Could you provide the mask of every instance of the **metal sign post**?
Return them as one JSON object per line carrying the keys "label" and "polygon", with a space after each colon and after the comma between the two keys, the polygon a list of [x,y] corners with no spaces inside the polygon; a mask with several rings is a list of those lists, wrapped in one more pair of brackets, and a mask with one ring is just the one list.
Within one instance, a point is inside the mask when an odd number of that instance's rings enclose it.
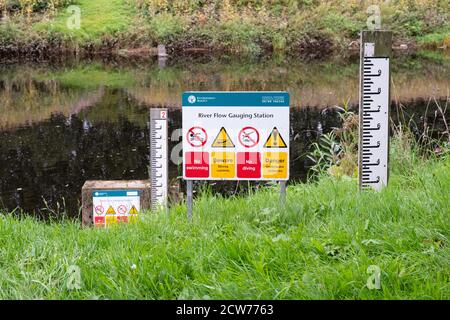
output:
{"label": "metal sign post", "polygon": [[286,181],[280,181],[280,202],[283,207],[286,203],[286,197],[287,185]]}
{"label": "metal sign post", "polygon": [[191,221],[192,221],[193,213],[193,181],[191,180],[187,180],[187,202],[188,220]]}
{"label": "metal sign post", "polygon": [[389,120],[390,98],[390,64],[392,33],[388,31],[362,31],[361,36],[360,87],[360,93],[359,116],[360,120],[359,145],[359,183],[360,189],[372,188],[378,191],[388,184],[389,158]]}
{"label": "metal sign post", "polygon": [[151,193],[151,207],[153,211],[157,211],[161,207],[167,210],[168,177],[168,109],[150,109],[150,171]]}

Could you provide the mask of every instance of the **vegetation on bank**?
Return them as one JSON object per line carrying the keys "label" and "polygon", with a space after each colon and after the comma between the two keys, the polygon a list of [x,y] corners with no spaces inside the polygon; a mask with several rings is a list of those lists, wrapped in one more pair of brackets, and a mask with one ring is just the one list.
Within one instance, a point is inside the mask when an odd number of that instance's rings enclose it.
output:
{"label": "vegetation on bank", "polygon": [[169,213],[146,213],[137,224],[115,226],[105,229],[82,228],[79,221],[66,220],[45,222],[13,212],[0,215],[0,298],[5,299],[450,299],[449,249],[450,155],[448,129],[436,136],[426,123],[419,138],[404,124],[394,128],[395,135],[392,141],[390,184],[380,192],[370,191],[359,192],[355,175],[355,162],[357,117],[344,109],[342,114],[343,126],[312,147],[309,157],[315,162],[310,182],[288,186],[286,205],[281,205],[277,186],[248,190],[248,194],[230,197],[214,194],[207,188],[202,189],[194,203],[194,218],[192,222],[187,221],[185,204],[173,204]]}
{"label": "vegetation on bank", "polygon": [[286,207],[281,207],[276,187],[250,191],[248,195],[228,198],[204,190],[195,202],[193,223],[187,222],[185,205],[174,205],[169,213],[147,214],[142,222],[105,229],[83,229],[77,221],[42,222],[29,217],[19,217],[9,214],[0,215],[0,299],[355,299],[450,299],[448,262],[450,258],[449,242],[450,160],[448,154],[425,157],[402,138],[397,137],[393,142],[391,182],[382,192],[358,192],[356,178],[323,175],[314,182],[289,186]]}
{"label": "vegetation on bank", "polygon": [[[366,28],[367,19],[376,11],[367,10],[371,3],[354,0],[342,2],[287,0],[208,0],[204,1],[190,0],[45,0],[0,0],[0,10],[4,16],[0,28],[0,54],[23,53],[43,54],[55,51],[86,52],[117,52],[121,49],[136,49],[138,54],[150,54],[150,48],[164,43],[172,54],[178,54],[186,50],[208,50],[240,55],[255,55],[279,53],[311,57],[322,56],[352,48],[360,30]],[[382,28],[394,30],[395,41],[413,46],[440,47],[449,45],[449,13],[448,0],[426,0],[416,1],[398,0],[394,1],[372,1],[380,7]],[[81,10],[81,29],[69,29],[66,22],[75,12],[66,10],[68,5],[77,5]]]}

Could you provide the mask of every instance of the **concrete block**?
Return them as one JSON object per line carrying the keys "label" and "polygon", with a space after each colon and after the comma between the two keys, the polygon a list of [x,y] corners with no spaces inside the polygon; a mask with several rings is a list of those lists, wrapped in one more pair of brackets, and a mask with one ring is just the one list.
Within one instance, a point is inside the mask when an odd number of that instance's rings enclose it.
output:
{"label": "concrete block", "polygon": [[94,191],[111,190],[135,190],[140,191],[140,203],[141,211],[150,209],[151,189],[150,181],[146,180],[112,180],[108,181],[94,180],[86,181],[82,188],[82,224],[85,226],[89,226],[93,225],[93,198],[92,194]]}

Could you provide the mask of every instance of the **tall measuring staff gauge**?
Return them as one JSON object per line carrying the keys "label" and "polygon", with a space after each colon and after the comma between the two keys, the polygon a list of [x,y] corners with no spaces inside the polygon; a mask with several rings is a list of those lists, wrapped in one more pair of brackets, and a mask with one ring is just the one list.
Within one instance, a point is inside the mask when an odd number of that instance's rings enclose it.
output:
{"label": "tall measuring staff gauge", "polygon": [[167,209],[168,171],[168,109],[150,109],[150,173],[151,191],[151,207],[154,212],[160,208]]}
{"label": "tall measuring staff gauge", "polygon": [[372,57],[373,49],[370,45],[366,43],[364,49],[364,56],[362,56],[361,73],[362,77],[361,82],[360,130],[359,162],[360,184],[361,189],[371,188],[378,190],[387,185],[388,179],[389,125],[389,114],[390,96],[389,92],[390,72],[389,57]]}

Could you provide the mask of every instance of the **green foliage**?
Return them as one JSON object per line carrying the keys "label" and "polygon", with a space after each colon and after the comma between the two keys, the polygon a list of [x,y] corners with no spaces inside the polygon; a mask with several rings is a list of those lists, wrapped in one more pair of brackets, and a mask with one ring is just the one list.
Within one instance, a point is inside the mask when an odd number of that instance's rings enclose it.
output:
{"label": "green foliage", "polygon": [[311,150],[307,157],[315,164],[310,167],[310,173],[313,176],[321,175],[327,172],[328,169],[335,165],[337,165],[341,155],[342,155],[342,148],[340,144],[336,141],[336,137],[334,132],[330,132],[321,136],[319,142],[316,142],[311,145]]}
{"label": "green foliage", "polygon": [[10,12],[19,11],[24,11],[40,12],[48,10],[53,10],[60,7],[64,7],[68,5],[73,4],[76,0],[0,0],[0,11],[5,10]]}
{"label": "green foliage", "polygon": [[185,20],[181,17],[171,15],[167,13],[160,13],[152,18],[149,24],[149,29],[152,34],[156,40],[160,42],[164,42],[180,34],[185,28],[186,24]]}
{"label": "green foliage", "polygon": [[22,31],[16,24],[10,23],[6,23],[1,27],[0,28],[0,43],[3,43],[8,44],[15,41],[14,40],[18,37],[25,37],[25,36]]}
{"label": "green foliage", "polygon": [[[331,54],[333,50],[345,50],[349,43],[357,39],[359,30],[366,28],[366,22],[370,14],[366,11],[369,3],[357,1],[336,2],[308,0],[128,0],[9,0],[0,0],[0,11],[7,9],[14,21],[24,33],[45,44],[50,36],[57,36],[65,46],[78,48],[81,46],[101,48],[106,42],[106,47],[135,47],[152,45],[163,42],[173,48],[181,49],[201,47],[241,55],[257,55],[279,51],[307,55],[312,52],[319,57]],[[389,1],[371,1],[381,7],[382,29],[392,29],[396,39],[411,41],[419,40],[419,44],[426,46],[440,46],[448,33],[449,8],[446,1],[425,0],[412,4],[407,1]],[[81,30],[70,30],[65,26],[69,15],[63,8],[72,3],[78,5],[82,10]],[[28,38],[18,37],[19,42],[29,42]]]}
{"label": "green foliage", "polygon": [[343,176],[352,177],[356,176],[357,172],[357,161],[358,135],[359,119],[357,115],[348,109],[348,103],[345,103],[344,108],[336,107],[339,111],[342,122],[342,127],[333,129],[330,133],[325,134],[316,142],[311,145],[311,150],[307,156],[313,163],[310,169],[309,178],[316,178],[325,174],[329,174],[339,178]]}
{"label": "green foliage", "polygon": [[[399,170],[402,160],[396,156],[392,160],[391,184],[380,192],[358,192],[356,181],[323,176],[318,182],[288,186],[286,206],[280,206],[277,188],[264,188],[244,197],[225,198],[219,195],[202,194],[195,201],[193,222],[187,222],[185,205],[174,205],[169,213],[147,214],[141,223],[102,229],[87,229],[72,221],[54,222],[40,222],[28,217],[19,218],[9,214],[0,215],[0,299],[445,299],[450,299],[448,262],[450,258],[449,242],[450,158],[416,160],[410,171]],[[80,289],[67,287],[71,282],[70,271],[74,266],[80,269]],[[380,286],[369,286],[373,265],[380,269]]]}

